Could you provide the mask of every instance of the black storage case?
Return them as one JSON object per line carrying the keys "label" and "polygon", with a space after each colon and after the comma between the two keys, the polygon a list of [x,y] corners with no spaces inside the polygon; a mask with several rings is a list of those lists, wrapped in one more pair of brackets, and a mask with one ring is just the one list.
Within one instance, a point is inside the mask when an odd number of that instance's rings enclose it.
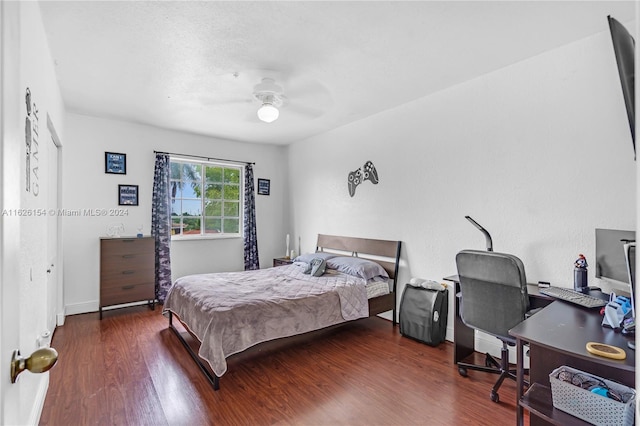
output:
{"label": "black storage case", "polygon": [[446,334],[448,311],[448,288],[440,291],[433,290],[410,284],[406,284],[401,298],[399,319],[400,333],[404,336],[414,339],[432,346],[436,346],[440,343],[445,340]]}

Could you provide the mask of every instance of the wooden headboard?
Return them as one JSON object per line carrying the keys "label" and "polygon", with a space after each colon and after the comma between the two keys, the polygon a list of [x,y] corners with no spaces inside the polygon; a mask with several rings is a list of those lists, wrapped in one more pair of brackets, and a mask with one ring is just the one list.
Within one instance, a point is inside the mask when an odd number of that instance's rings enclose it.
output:
{"label": "wooden headboard", "polygon": [[381,265],[393,280],[395,284],[398,271],[401,247],[401,241],[383,240],[318,234],[316,251],[323,251],[325,250],[346,252],[354,256],[369,259]]}

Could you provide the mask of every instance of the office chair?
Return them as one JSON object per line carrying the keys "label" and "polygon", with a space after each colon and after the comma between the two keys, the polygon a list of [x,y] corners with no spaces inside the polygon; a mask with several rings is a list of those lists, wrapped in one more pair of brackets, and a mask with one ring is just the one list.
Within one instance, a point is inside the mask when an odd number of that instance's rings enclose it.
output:
{"label": "office chair", "polygon": [[516,379],[516,370],[509,370],[509,357],[508,346],[515,346],[515,339],[509,336],[509,330],[524,320],[528,312],[529,302],[524,265],[520,259],[512,255],[490,251],[463,250],[457,254],[456,261],[461,292],[460,316],[467,326],[494,336],[501,340],[503,344],[500,363],[487,352],[484,366],[458,362],[458,372],[466,378],[467,369],[489,372],[500,375],[491,391],[491,401],[499,402],[498,390],[505,378]]}

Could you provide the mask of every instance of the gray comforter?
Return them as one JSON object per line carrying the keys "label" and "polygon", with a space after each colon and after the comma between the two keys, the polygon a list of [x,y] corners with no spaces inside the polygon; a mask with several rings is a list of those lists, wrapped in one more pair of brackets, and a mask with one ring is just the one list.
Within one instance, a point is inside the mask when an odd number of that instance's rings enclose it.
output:
{"label": "gray comforter", "polygon": [[303,274],[300,266],[290,265],[253,271],[194,275],[183,277],[177,280],[169,291],[164,304],[164,311],[174,312],[200,341],[199,355],[209,363],[214,373],[220,378],[227,370],[226,358],[261,342],[308,332],[346,321],[368,316],[368,303],[364,280],[331,270],[318,278]]}

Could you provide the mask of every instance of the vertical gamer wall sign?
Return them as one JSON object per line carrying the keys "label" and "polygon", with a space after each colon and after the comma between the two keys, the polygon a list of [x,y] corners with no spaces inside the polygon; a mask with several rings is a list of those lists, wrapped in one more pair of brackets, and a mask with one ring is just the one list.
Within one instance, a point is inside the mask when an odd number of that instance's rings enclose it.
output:
{"label": "vertical gamer wall sign", "polygon": [[25,188],[27,192],[32,192],[34,196],[39,196],[39,142],[38,138],[39,124],[38,110],[36,104],[32,101],[30,89],[27,87],[25,96],[26,108],[25,131],[26,159],[26,183]]}

